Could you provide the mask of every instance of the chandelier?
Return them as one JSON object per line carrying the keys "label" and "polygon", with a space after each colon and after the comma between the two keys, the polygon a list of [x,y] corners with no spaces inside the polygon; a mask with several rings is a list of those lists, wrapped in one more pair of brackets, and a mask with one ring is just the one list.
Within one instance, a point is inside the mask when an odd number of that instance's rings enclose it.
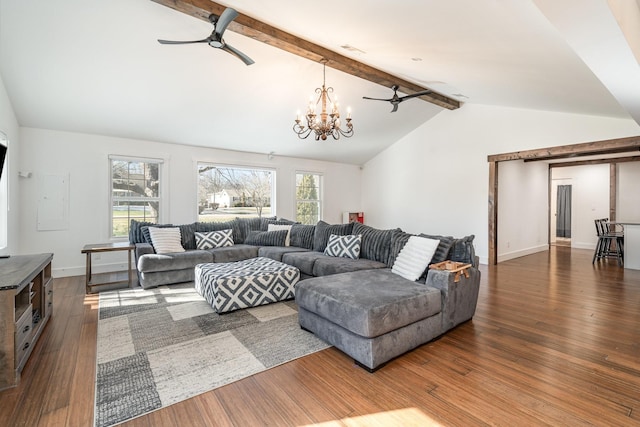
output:
{"label": "chandelier", "polygon": [[[336,102],[332,101],[329,94],[333,92],[333,87],[325,87],[326,73],[326,64],[327,60],[322,60],[323,66],[323,84],[321,88],[316,88],[315,93],[319,95],[314,105],[312,95],[305,117],[306,124],[302,124],[302,119],[298,110],[293,129],[300,139],[306,139],[312,132],[316,140],[326,140],[329,135],[336,140],[340,139],[340,136],[349,137],[353,136],[353,128],[350,107],[347,111],[346,124],[346,130],[341,127],[340,114],[336,96]],[[316,107],[320,105],[320,112],[316,115]]]}

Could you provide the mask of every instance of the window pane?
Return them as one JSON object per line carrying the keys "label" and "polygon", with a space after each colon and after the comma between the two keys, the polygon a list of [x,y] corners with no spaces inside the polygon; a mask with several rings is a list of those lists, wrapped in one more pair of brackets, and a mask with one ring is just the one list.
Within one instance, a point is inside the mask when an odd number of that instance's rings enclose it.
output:
{"label": "window pane", "polygon": [[111,160],[112,203],[111,214],[112,223],[111,228],[112,237],[127,237],[131,219],[157,223],[159,219],[160,194],[159,187],[159,173],[160,163],[153,161],[145,162],[141,161]]}
{"label": "window pane", "polygon": [[266,170],[243,167],[236,167],[218,166],[206,163],[198,163],[198,215],[199,221],[214,221],[219,222],[228,221],[238,217],[258,217],[271,216],[275,213],[272,208],[272,200],[274,200],[274,182],[275,172]]}
{"label": "window pane", "polygon": [[321,188],[320,190],[321,175],[317,174],[299,173],[296,176],[296,220],[304,224],[315,224],[320,220],[321,208]]}

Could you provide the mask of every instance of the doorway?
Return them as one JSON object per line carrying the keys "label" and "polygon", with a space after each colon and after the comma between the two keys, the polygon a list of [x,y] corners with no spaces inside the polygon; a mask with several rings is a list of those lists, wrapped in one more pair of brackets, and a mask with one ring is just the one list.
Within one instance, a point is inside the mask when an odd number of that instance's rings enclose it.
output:
{"label": "doorway", "polygon": [[572,212],[572,187],[570,184],[556,183],[555,209],[551,212],[555,212],[555,216],[551,222],[552,227],[551,234],[555,239],[552,238],[552,243],[555,243],[556,245],[571,246]]}

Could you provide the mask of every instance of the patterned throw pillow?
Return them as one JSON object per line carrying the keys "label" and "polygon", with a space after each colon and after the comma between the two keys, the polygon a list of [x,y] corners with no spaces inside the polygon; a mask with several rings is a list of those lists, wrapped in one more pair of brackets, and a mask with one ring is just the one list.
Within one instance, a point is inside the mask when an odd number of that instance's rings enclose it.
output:
{"label": "patterned throw pillow", "polygon": [[267,231],[272,231],[287,230],[286,240],[285,238],[284,246],[290,246],[290,233],[292,226],[292,225],[269,224],[268,224],[268,228]]}
{"label": "patterned throw pillow", "polygon": [[195,232],[196,248],[202,250],[224,247],[233,246],[234,242],[232,234],[233,234],[233,229],[225,229],[227,230],[212,231],[203,233],[199,232]]}
{"label": "patterned throw pillow", "polygon": [[396,258],[392,268],[392,272],[412,281],[418,280],[429,264],[440,242],[439,240],[426,238],[415,236],[411,236]]}
{"label": "patterned throw pillow", "polygon": [[340,236],[331,234],[324,252],[325,255],[336,257],[343,257],[353,259],[358,259],[360,254],[362,235],[352,235]]}
{"label": "patterned throw pillow", "polygon": [[181,244],[181,235],[180,228],[176,227],[148,227],[148,229],[156,254],[182,252],[186,251]]}

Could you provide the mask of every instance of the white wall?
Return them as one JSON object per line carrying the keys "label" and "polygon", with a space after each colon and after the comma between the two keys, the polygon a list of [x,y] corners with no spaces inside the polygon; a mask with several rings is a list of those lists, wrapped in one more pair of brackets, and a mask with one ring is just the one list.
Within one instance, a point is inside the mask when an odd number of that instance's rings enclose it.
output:
{"label": "white wall", "polygon": [[[552,168],[552,179],[553,187],[551,198],[555,200],[557,193],[556,187],[560,183],[567,184],[572,186],[571,248],[594,249],[597,241],[594,219],[609,218],[609,164],[597,165],[576,166],[557,168]],[[555,228],[551,230],[555,233]]]}
{"label": "white wall", "polygon": [[[632,120],[548,112],[479,105],[464,104],[459,110],[444,111],[384,151],[364,165],[362,181],[363,185],[362,206],[368,224],[378,227],[400,227],[409,232],[425,232],[460,236],[476,234],[475,248],[482,261],[486,263],[488,258],[488,155],[514,151],[570,144],[636,135],[640,134],[640,127]],[[498,238],[520,244],[509,248],[513,251],[524,250],[537,245],[536,241],[518,239],[513,233]],[[512,224],[499,224],[499,230],[519,230]],[[534,227],[546,226],[548,220],[545,214]]]}
{"label": "white wall", "polygon": [[8,136],[9,142],[7,169],[3,173],[9,180],[8,228],[7,247],[1,250],[0,253],[5,254],[13,254],[18,251],[19,241],[19,209],[17,208],[20,198],[20,194],[18,184],[17,165],[20,154],[19,126],[3,81],[0,76],[0,129]]}
{"label": "white wall", "polygon": [[548,165],[543,162],[525,162],[521,160],[504,162],[499,164],[498,213],[498,262],[530,254],[548,249]]}
{"label": "white wall", "polygon": [[640,162],[629,162],[627,163],[619,163],[617,171],[618,183],[617,193],[616,218],[617,220],[640,223]]}
{"label": "white wall", "polygon": [[[345,210],[360,211],[361,172],[358,166],[275,156],[271,161],[266,155],[92,135],[27,128],[21,128],[20,136],[22,148],[20,170],[33,172],[32,178],[20,180],[22,222],[20,227],[21,253],[54,252],[53,269],[57,276],[77,275],[84,274],[84,257],[80,251],[85,244],[107,242],[109,234],[109,168],[108,155],[113,154],[126,156],[164,158],[165,162],[164,172],[169,183],[164,196],[170,203],[167,214],[161,221],[179,224],[194,222],[197,218],[196,202],[197,186],[196,161],[206,161],[234,165],[246,165],[276,169],[276,215],[293,219],[295,215],[295,171],[300,170],[323,173],[324,201],[323,217],[327,222],[339,223]],[[68,230],[56,231],[38,231],[36,226],[39,177],[45,174],[70,174],[70,225]],[[103,254],[100,260],[95,259],[96,271],[121,269],[126,259],[120,254]]]}

